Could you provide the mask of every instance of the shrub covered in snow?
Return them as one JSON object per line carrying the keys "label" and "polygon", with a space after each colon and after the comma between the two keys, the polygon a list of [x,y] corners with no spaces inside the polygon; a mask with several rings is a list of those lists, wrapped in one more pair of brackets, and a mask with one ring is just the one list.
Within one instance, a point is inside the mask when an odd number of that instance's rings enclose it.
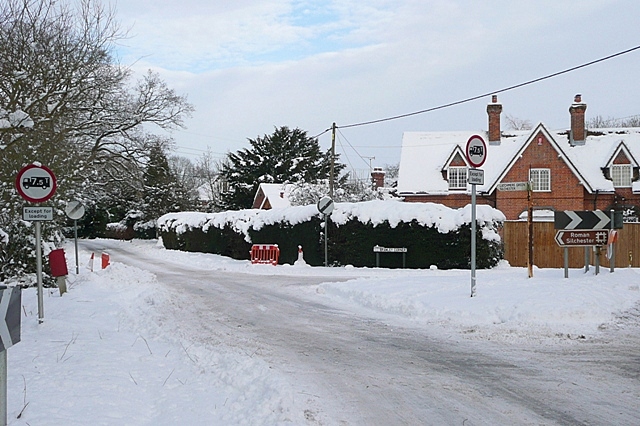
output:
{"label": "shrub covered in snow", "polygon": [[[427,268],[434,264],[441,268],[468,268],[470,263],[470,230],[471,206],[455,209],[432,203],[404,203],[396,200],[376,201],[360,203],[337,203],[328,223],[329,260],[334,264],[361,266],[375,266],[375,256],[372,250],[375,245],[407,248],[406,267]],[[280,248],[280,263],[293,263],[297,257],[297,245],[303,246],[307,263],[320,266],[324,261],[324,222],[314,205],[268,210],[245,210],[216,213],[170,213],[158,219],[158,228],[166,248],[215,253],[239,259],[248,259],[251,244],[278,244]],[[477,264],[479,268],[494,267],[502,257],[501,244],[497,229],[505,219],[501,212],[486,205],[477,206]],[[383,255],[381,266],[401,266],[401,259]]]}

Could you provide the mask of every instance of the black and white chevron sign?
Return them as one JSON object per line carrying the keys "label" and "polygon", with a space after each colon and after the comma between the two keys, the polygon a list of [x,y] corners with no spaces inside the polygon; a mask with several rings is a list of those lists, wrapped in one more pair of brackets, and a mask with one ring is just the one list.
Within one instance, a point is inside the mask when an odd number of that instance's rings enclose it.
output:
{"label": "black and white chevron sign", "polygon": [[554,211],[554,229],[575,230],[587,230],[610,229],[610,215],[600,210],[593,211]]}
{"label": "black and white chevron sign", "polygon": [[21,288],[17,287],[0,289],[0,353],[20,341],[21,327]]}

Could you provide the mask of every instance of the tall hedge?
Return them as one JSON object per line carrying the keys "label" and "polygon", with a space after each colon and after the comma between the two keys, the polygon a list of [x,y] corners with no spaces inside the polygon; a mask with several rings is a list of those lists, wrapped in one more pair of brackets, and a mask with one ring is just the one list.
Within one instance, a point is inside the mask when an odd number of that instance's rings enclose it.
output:
{"label": "tall hedge", "polygon": [[[390,207],[378,202],[338,204],[328,223],[328,243],[329,263],[333,265],[351,265],[361,267],[376,267],[376,257],[373,246],[408,248],[405,258],[407,268],[427,268],[434,265],[441,269],[470,268],[470,224],[465,219],[467,212],[439,206],[419,206],[396,202],[392,206],[393,216],[383,220],[384,214],[370,214]],[[324,221],[313,205],[276,211],[250,210],[210,214],[200,213],[173,213],[161,217],[158,222],[159,232],[166,248],[196,252],[214,253],[237,259],[249,259],[251,244],[278,244],[280,251],[280,264],[291,264],[298,258],[298,245],[303,246],[305,262],[313,266],[324,265]],[[478,268],[491,268],[502,258],[502,246],[496,231],[504,217],[500,212],[487,206],[482,206],[484,214],[479,215],[477,230],[476,259]],[[403,262],[402,253],[379,253],[380,267],[401,267]],[[398,216],[404,208],[410,212]],[[373,203],[363,209],[361,204]]]}

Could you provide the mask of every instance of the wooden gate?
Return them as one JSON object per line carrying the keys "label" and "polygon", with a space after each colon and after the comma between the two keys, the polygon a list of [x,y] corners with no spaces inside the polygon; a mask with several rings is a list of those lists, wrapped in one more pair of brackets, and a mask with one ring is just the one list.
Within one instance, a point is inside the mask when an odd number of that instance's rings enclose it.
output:
{"label": "wooden gate", "polygon": [[[534,265],[541,268],[564,268],[564,248],[558,246],[555,240],[556,229],[553,222],[534,222],[533,239],[533,248]],[[527,222],[521,221],[505,221],[502,234],[504,245],[504,258],[513,266],[526,267],[528,254]],[[615,267],[640,267],[640,223],[625,223],[623,229],[618,230],[618,242],[615,246]],[[585,260],[585,247],[572,247],[568,249],[569,255],[569,268],[584,268]],[[600,258],[600,266],[609,268],[609,263],[604,246]],[[594,264],[596,253],[589,247],[590,265]]]}

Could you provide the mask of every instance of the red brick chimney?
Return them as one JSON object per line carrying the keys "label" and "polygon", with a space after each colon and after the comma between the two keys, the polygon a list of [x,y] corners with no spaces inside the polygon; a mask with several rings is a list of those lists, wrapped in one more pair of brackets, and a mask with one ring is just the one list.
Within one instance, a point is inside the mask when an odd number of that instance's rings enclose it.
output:
{"label": "red brick chimney", "polygon": [[371,176],[374,190],[379,188],[384,187],[384,180],[386,172],[380,167],[374,167],[373,171],[371,172]]}
{"label": "red brick chimney", "polygon": [[573,103],[570,107],[569,110],[571,118],[570,143],[572,145],[584,145],[586,137],[585,120],[585,112],[587,107],[585,103],[582,103],[581,94],[576,94]]}
{"label": "red brick chimney", "polygon": [[487,105],[488,123],[488,134],[489,144],[494,145],[499,145],[501,140],[501,129],[500,116],[502,109],[502,105],[498,102],[497,95],[492,95],[491,103]]}

